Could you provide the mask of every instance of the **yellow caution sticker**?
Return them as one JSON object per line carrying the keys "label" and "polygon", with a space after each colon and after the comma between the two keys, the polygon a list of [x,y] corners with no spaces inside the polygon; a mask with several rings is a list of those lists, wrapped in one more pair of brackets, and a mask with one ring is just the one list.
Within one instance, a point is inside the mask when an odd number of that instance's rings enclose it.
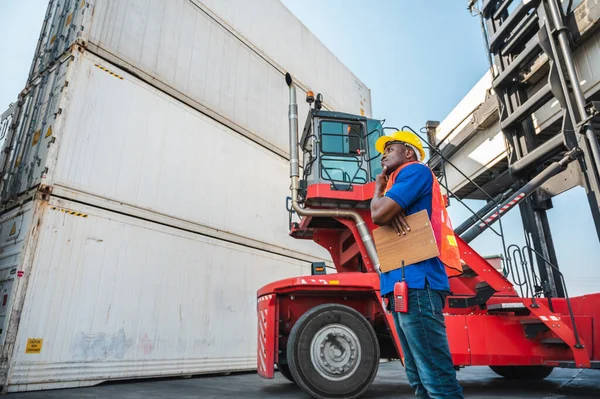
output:
{"label": "yellow caution sticker", "polygon": [[361,108],[360,111],[361,116],[365,116],[365,112],[364,109]]}
{"label": "yellow caution sticker", "polygon": [[9,236],[13,236],[12,235],[16,234],[16,223],[13,223],[12,227],[11,228],[11,232],[10,230]]}
{"label": "yellow caution sticker", "polygon": [[80,7],[81,8],[83,8],[86,4],[85,0],[82,0]]}
{"label": "yellow caution sticker", "polygon": [[330,284],[335,285],[339,285],[340,281],[339,283],[339,280],[330,280]]}
{"label": "yellow caution sticker", "polygon": [[98,64],[95,64],[96,67],[106,72],[112,76],[113,76],[121,80],[123,80],[123,77],[104,67]]}
{"label": "yellow caution sticker", "polygon": [[454,235],[448,235],[447,237],[448,243],[452,246],[457,247],[457,243],[456,239]]}
{"label": "yellow caution sticker", "polygon": [[45,138],[49,138],[48,137],[52,136],[52,126],[49,126],[49,127],[46,133]]}
{"label": "yellow caution sticker", "polygon": [[56,35],[52,36],[52,37],[50,41],[50,44],[53,44],[54,43],[56,39]]}
{"label": "yellow caution sticker", "polygon": [[89,215],[84,213],[66,209],[62,208],[53,207],[52,210],[55,211],[59,211],[66,214],[79,217],[87,218],[90,216]]}
{"label": "yellow caution sticker", "polygon": [[21,160],[20,156],[18,156],[15,162],[15,167],[18,167],[20,165],[21,161]]}
{"label": "yellow caution sticker", "polygon": [[28,338],[25,353],[28,354],[40,354],[42,349],[43,341],[43,339],[39,338]]}
{"label": "yellow caution sticker", "polygon": [[41,131],[39,128],[34,134],[31,146],[35,146],[39,141],[41,135]]}
{"label": "yellow caution sticker", "polygon": [[65,27],[69,25],[70,25],[73,19],[73,13],[72,13],[68,15],[65,21],[64,27],[65,25]]}

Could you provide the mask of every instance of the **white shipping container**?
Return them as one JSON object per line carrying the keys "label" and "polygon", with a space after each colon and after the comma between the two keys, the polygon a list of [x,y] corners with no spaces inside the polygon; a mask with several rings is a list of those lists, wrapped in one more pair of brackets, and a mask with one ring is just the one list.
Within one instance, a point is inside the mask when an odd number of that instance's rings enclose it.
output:
{"label": "white shipping container", "polygon": [[310,272],[307,263],[62,199],[49,197],[48,201],[35,200],[2,216],[0,220],[0,288],[12,286],[13,310],[9,323],[5,321],[1,337],[7,341],[2,348],[1,382],[8,385],[9,391],[18,391],[92,385],[109,379],[178,375],[253,369],[256,363],[256,289],[272,280]]}
{"label": "white shipping container", "polygon": [[[15,103],[10,104],[8,109],[0,115],[0,148],[4,149],[5,143],[12,140],[12,136],[14,132],[13,124],[18,120],[18,113],[21,109],[16,101]],[[6,170],[6,163],[8,154],[4,151],[0,151],[0,171]]]}
{"label": "white shipping container", "polygon": [[[293,75],[301,88],[325,92],[325,105],[330,109],[369,116],[371,112],[370,91],[330,52],[277,0],[262,1],[262,7],[257,7],[251,2],[239,0],[229,4],[227,8],[220,7],[216,16],[199,0],[148,1],[144,0],[54,0],[49,6],[46,24],[43,29],[37,53],[32,68],[32,78],[50,66],[76,41],[112,63],[138,75],[147,82],[173,95],[281,155],[286,156],[288,148],[286,115],[288,91],[283,81],[286,70]],[[248,14],[243,14],[254,28],[237,31],[222,19],[231,20],[231,15],[239,10],[250,8],[265,15],[263,19],[274,23],[263,23],[255,20]],[[241,18],[235,14],[236,28],[241,22]],[[251,39],[242,37],[247,32]]]}
{"label": "white shipping container", "polygon": [[[289,190],[287,90],[283,72],[290,71],[302,88],[324,92],[326,108],[370,116],[370,91],[277,1],[263,1],[265,13],[281,19],[276,24],[264,23],[264,31],[248,31],[224,9],[212,10],[199,0],[51,0],[28,83],[15,105],[0,117],[0,139],[5,141],[2,159],[0,237],[0,381],[12,391],[84,386],[111,379],[179,375],[254,369],[256,362],[256,289],[267,283],[283,278],[310,273],[309,261],[329,261],[330,253],[309,240],[296,240],[288,237],[288,213],[284,210]],[[301,48],[276,48],[273,37],[290,34],[302,36],[288,42]],[[300,100],[300,124],[307,113],[309,105]],[[240,9],[248,6],[239,0]]]}
{"label": "white shipping container", "polygon": [[[289,66],[297,79],[310,88],[321,91],[327,103],[335,110],[350,110],[355,114],[372,115],[370,90],[310,31],[278,0],[201,0],[196,3],[207,12],[211,12],[218,18],[222,19],[232,33],[238,33],[241,38],[249,42],[279,66]],[[352,93],[358,91],[358,98],[354,95],[339,95],[345,93]]]}
{"label": "white shipping container", "polygon": [[18,140],[10,154],[11,164],[18,167],[5,183],[5,189],[14,195],[38,186],[57,195],[170,225],[304,260],[330,260],[328,252],[311,242],[288,237],[289,220],[285,207],[289,186],[289,165],[288,161],[214,120],[95,56],[82,50],[75,49],[35,82],[22,102],[38,110],[26,112],[17,127]]}

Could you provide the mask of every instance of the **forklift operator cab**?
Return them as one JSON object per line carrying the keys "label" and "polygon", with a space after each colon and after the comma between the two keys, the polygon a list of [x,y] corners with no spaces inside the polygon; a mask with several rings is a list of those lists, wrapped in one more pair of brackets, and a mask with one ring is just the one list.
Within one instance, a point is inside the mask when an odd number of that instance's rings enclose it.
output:
{"label": "forklift operator cab", "polygon": [[355,193],[359,187],[375,182],[377,176],[381,171],[380,154],[375,148],[375,142],[383,133],[382,121],[345,113],[320,110],[319,100],[316,106],[309,111],[300,142],[300,147],[303,153],[303,172],[300,189],[301,201],[311,207],[349,207],[356,208],[358,197],[362,200],[358,208],[365,208],[368,204],[363,200],[371,200],[361,195],[344,196],[341,192]]}

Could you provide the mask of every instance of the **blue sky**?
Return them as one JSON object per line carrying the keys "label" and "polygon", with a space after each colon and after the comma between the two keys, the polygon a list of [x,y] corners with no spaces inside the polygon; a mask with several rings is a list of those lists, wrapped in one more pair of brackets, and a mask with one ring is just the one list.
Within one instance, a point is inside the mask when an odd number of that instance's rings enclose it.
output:
{"label": "blue sky", "polygon": [[[484,74],[488,67],[478,20],[470,15],[466,8],[467,0],[397,1],[374,0],[368,3],[356,0],[283,0],[284,4],[371,89],[374,117],[386,119],[388,126],[410,125],[417,131],[428,120],[442,120]],[[567,278],[571,294],[592,292],[600,289],[600,269],[597,264],[600,250],[583,189],[577,188],[554,199],[555,207],[549,214],[560,265]],[[0,0],[0,52],[0,104],[1,112],[15,99],[25,83],[46,9],[47,0]],[[523,244],[523,238],[518,211],[514,210],[506,216],[504,225],[508,243]],[[486,233],[474,241],[473,246],[483,254],[502,253],[500,240],[491,233]],[[455,202],[449,209],[456,227],[469,214]],[[483,204],[476,202],[471,204],[477,209]]]}
{"label": "blue sky", "polygon": [[0,39],[0,52],[1,56],[0,69],[0,112],[4,112],[10,103],[15,101],[20,91],[24,88],[32,61],[48,2],[47,0],[0,0]]}
{"label": "blue sky", "polygon": [[356,0],[283,0],[284,4],[371,89],[374,117],[386,119],[389,125],[400,126],[407,124],[417,130],[429,119],[443,119],[470,89],[484,74],[488,68],[478,20],[472,17],[466,9],[467,1],[386,1],[376,0],[368,3]]}

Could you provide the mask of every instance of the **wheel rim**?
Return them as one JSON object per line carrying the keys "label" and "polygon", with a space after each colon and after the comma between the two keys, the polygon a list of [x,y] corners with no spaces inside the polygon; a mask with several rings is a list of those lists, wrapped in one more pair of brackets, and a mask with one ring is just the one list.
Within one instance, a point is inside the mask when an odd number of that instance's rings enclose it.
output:
{"label": "wheel rim", "polygon": [[330,324],[319,330],[314,336],[311,343],[311,361],[317,372],[323,377],[329,380],[336,381],[346,379],[356,372],[361,359],[361,349],[357,335],[349,328],[340,324]]}

